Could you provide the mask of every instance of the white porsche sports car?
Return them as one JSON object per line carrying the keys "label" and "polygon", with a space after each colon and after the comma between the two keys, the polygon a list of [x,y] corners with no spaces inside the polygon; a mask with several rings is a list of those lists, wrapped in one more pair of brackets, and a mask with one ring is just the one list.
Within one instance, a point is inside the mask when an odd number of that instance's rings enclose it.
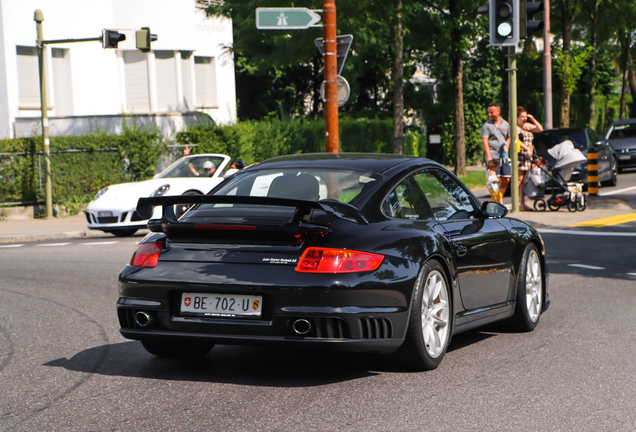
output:
{"label": "white porsche sports car", "polygon": [[[204,154],[182,157],[152,179],[139,182],[134,182],[112,185],[104,188],[97,193],[94,199],[88,206],[85,213],[89,229],[100,230],[120,236],[129,236],[133,234],[139,229],[146,227],[147,221],[136,212],[136,208],[139,198],[146,197],[156,197],[174,195],[204,195],[223,180],[223,174],[231,159],[229,156],[220,154]],[[159,208],[159,214],[153,217],[161,217]]]}

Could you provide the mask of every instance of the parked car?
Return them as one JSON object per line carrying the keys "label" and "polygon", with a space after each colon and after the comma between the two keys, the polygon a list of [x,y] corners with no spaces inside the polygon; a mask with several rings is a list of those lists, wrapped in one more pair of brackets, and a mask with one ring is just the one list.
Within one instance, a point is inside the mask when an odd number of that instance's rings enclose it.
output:
{"label": "parked car", "polygon": [[627,119],[614,122],[610,127],[605,137],[605,141],[609,143],[614,149],[617,156],[618,166],[619,173],[625,168],[636,167],[636,119]]}
{"label": "parked car", "polygon": [[148,218],[140,216],[135,210],[139,199],[143,197],[154,197],[176,195],[204,195],[218,184],[223,181],[223,173],[231,158],[227,155],[217,154],[203,154],[181,158],[150,180],[112,185],[104,188],[97,193],[94,199],[87,207],[85,213],[89,229],[99,230],[121,236],[128,236],[134,234],[138,229],[146,227]]}
{"label": "parked car", "polygon": [[[599,180],[602,186],[615,186],[617,182],[618,167],[616,154],[611,144],[606,141],[602,141],[598,134],[591,128],[587,127],[585,128],[553,129],[540,132],[535,134],[533,143],[536,150],[537,155],[544,158],[550,162],[554,159],[548,154],[548,150],[560,143],[566,140],[571,140],[575,148],[581,151],[585,157],[587,155],[588,149],[592,148],[596,150],[598,154],[598,170]],[[570,181],[575,182],[583,182],[587,188],[587,162],[583,162],[574,169]]]}
{"label": "parked car", "polygon": [[[497,321],[509,320],[509,325],[523,331],[534,330],[548,305],[548,272],[544,243],[535,229],[520,220],[504,218],[508,210],[496,202],[481,203],[449,170],[430,160],[401,155],[328,153],[291,155],[267,160],[244,169],[205,196],[183,196],[140,199],[137,210],[142,217],[149,217],[154,207],[163,206],[162,218],[147,222],[152,234],[145,237],[120,275],[117,310],[123,337],[141,341],[147,351],[160,357],[199,356],[207,354],[215,344],[247,344],[286,345],[368,352],[404,351],[401,357],[420,369],[433,369],[441,362],[453,335]],[[192,206],[180,219],[174,214],[173,206],[182,204]]]}

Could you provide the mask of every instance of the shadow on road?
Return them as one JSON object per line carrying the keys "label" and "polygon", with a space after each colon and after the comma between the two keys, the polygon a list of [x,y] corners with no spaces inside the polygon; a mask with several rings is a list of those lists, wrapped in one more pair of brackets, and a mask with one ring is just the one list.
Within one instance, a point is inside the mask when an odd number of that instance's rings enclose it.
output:
{"label": "shadow on road", "polygon": [[[205,357],[198,359],[160,359],[146,352],[138,341],[128,341],[120,343],[99,346],[79,352],[70,359],[60,358],[44,364],[45,366],[60,367],[72,371],[105,375],[167,380],[226,383],[255,386],[290,387],[309,387],[354,380],[371,376],[384,372],[409,373],[417,372],[401,362],[398,354],[374,354],[303,350],[299,349],[218,345]],[[475,331],[455,336],[448,351],[451,352],[497,335]]]}

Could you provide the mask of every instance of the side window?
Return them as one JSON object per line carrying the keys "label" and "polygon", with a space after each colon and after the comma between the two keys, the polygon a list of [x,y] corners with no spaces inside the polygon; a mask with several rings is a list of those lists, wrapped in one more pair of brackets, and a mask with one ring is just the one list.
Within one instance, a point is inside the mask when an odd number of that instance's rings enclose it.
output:
{"label": "side window", "polygon": [[467,193],[456,180],[446,173],[440,170],[432,169],[428,169],[415,174],[413,178],[422,191],[429,205],[436,220],[442,221],[446,220],[473,219],[476,214],[475,210]]}
{"label": "side window", "polygon": [[387,216],[400,219],[417,220],[423,220],[432,219],[432,213],[421,192],[413,183],[411,178],[407,178],[394,188],[384,201],[382,205],[382,209]]}

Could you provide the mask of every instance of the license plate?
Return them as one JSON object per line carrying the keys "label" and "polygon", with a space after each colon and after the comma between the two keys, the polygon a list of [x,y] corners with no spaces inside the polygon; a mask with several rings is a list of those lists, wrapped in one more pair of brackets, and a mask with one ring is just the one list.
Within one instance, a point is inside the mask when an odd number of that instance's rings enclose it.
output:
{"label": "license plate", "polygon": [[215,294],[189,293],[183,293],[180,308],[181,313],[194,314],[201,316],[260,316],[262,311],[262,296]]}
{"label": "license plate", "polygon": [[620,155],[618,156],[619,160],[630,160],[631,158],[631,156],[629,155]]}
{"label": "license plate", "polygon": [[110,211],[102,211],[98,212],[98,217],[112,217],[112,212]]}

